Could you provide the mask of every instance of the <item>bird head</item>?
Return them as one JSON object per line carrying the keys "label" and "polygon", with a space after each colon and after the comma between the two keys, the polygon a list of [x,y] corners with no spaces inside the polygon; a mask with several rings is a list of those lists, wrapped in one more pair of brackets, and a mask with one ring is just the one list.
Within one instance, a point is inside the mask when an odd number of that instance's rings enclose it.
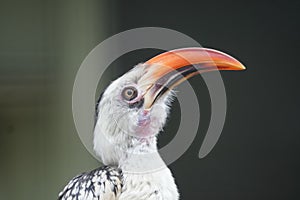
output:
{"label": "bird head", "polygon": [[94,149],[96,153],[102,160],[103,164],[118,164],[120,159],[126,156],[129,152],[139,153],[153,151],[157,151],[156,142],[156,136],[163,128],[169,113],[169,109],[174,95],[173,88],[185,80],[197,74],[205,72],[220,70],[244,70],[245,68],[241,63],[232,57],[219,51],[203,48],[182,48],[160,54],[145,62],[137,65],[132,69],[111,83],[104,92],[97,106],[97,119],[94,131]]}

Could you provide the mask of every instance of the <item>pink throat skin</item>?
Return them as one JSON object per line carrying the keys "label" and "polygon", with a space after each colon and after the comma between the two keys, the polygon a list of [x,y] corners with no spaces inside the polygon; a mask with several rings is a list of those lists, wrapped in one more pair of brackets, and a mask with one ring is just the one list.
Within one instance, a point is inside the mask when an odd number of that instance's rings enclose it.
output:
{"label": "pink throat skin", "polygon": [[143,110],[139,115],[137,123],[136,130],[138,134],[138,137],[145,138],[152,136],[156,134],[153,130],[151,126],[151,122],[150,111],[148,110]]}

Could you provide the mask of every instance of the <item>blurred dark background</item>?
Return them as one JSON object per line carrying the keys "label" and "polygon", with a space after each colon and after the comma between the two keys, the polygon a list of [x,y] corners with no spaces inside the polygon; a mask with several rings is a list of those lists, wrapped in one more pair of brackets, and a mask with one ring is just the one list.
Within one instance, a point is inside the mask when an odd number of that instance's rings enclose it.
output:
{"label": "blurred dark background", "polygon": [[[182,199],[295,199],[299,194],[299,167],[300,133],[298,112],[300,99],[298,78],[300,70],[298,60],[299,46],[299,17],[300,1],[140,1],[52,0],[1,0],[0,16],[0,154],[2,159],[0,167],[0,199],[14,200],[19,199],[56,199],[58,193],[70,178],[83,171],[88,171],[100,165],[84,148],[76,132],[73,121],[71,105],[72,88],[76,73],[85,56],[99,43],[112,35],[128,29],[149,26],[170,28],[184,33],[197,40],[201,45],[225,51],[240,59],[247,67],[246,72],[222,72],[227,93],[228,103],[227,119],[221,137],[212,152],[202,160],[198,159],[198,153],[209,122],[210,102],[206,87],[201,77],[194,77],[190,82],[196,90],[200,101],[201,117],[199,133],[193,144],[184,155],[170,166],[176,179]],[[135,64],[160,51],[154,50],[131,52],[113,64],[112,71],[106,74],[111,80],[124,73]],[[175,100],[170,119],[165,131],[160,138],[160,146],[164,145],[173,137],[172,133],[176,130],[181,109]]]}

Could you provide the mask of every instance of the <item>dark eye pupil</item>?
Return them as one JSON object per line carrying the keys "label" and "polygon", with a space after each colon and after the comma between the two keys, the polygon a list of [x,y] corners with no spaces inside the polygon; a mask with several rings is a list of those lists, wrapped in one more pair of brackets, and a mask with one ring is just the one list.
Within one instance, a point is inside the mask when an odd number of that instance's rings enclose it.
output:
{"label": "dark eye pupil", "polygon": [[122,96],[125,100],[130,101],[137,97],[138,93],[137,89],[133,87],[128,87],[124,89],[122,93]]}
{"label": "dark eye pupil", "polygon": [[132,90],[127,90],[127,94],[128,96],[132,96],[133,92]]}

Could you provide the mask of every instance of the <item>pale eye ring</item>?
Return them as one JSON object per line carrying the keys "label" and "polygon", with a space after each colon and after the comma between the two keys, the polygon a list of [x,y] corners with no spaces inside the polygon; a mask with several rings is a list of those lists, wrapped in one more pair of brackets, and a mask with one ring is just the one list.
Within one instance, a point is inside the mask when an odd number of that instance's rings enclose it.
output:
{"label": "pale eye ring", "polygon": [[122,92],[122,96],[125,100],[130,101],[136,98],[138,94],[138,92],[136,88],[132,86],[127,86],[129,87],[125,87]]}

